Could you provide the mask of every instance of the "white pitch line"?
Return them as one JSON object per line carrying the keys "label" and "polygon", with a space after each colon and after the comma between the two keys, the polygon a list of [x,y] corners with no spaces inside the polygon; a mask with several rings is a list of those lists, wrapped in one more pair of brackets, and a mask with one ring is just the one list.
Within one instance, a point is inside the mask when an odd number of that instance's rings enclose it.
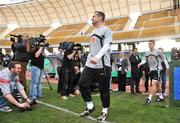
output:
{"label": "white pitch line", "polygon": [[[73,115],[81,117],[80,116],[80,114],[74,112],[66,109],[64,108],[63,108],[50,104],[40,101],[37,100],[38,103],[46,106],[52,108],[65,112]],[[97,121],[97,119],[96,119],[91,116],[87,116],[83,118],[86,118],[90,120]],[[101,123],[110,123],[112,122],[104,121],[100,121]],[[99,121],[98,121],[98,122],[99,122]]]}

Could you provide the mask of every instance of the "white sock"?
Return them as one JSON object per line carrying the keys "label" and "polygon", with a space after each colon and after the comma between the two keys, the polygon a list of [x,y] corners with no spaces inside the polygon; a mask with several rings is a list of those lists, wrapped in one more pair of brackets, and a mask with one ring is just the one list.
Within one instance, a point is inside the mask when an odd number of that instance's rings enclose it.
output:
{"label": "white sock", "polygon": [[160,99],[164,99],[162,93],[160,93],[159,96]]}
{"label": "white sock", "polygon": [[108,110],[108,108],[103,108],[102,111],[103,112],[107,114]]}
{"label": "white sock", "polygon": [[88,101],[90,102],[87,102],[87,107],[88,109],[92,109],[94,106],[92,101]]}
{"label": "white sock", "polygon": [[152,100],[153,95],[150,94],[148,97],[149,100]]}

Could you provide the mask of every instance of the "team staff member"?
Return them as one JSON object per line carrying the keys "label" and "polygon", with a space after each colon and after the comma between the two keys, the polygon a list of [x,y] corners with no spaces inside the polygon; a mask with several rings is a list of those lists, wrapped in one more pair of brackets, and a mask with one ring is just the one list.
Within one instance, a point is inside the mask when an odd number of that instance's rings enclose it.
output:
{"label": "team staff member", "polygon": [[[139,89],[140,75],[140,68],[138,68],[138,64],[142,63],[141,62],[141,60],[138,54],[137,49],[138,48],[133,48],[132,54],[129,56],[129,60],[131,65],[131,72],[132,76],[131,85],[131,93],[134,94],[136,93],[134,92],[138,93],[141,93]],[[135,92],[134,87],[134,85],[136,90]]]}
{"label": "team staff member", "polygon": [[[91,97],[89,85],[93,82],[93,78],[96,76],[98,84],[99,84],[100,95],[103,107],[102,112],[98,118],[96,119],[102,121],[106,119],[108,113],[108,109],[110,105],[110,96],[109,89],[111,73],[110,54],[110,46],[112,42],[112,34],[111,30],[107,27],[103,25],[104,19],[105,19],[105,15],[104,13],[96,10],[92,18],[92,22],[95,28],[92,33],[90,43],[90,50],[84,69],[80,78],[80,84],[79,84],[82,97],[84,101],[87,105],[86,110],[82,113],[80,115],[81,117],[86,116],[93,112],[95,108]],[[104,66],[103,64],[102,60],[103,62],[104,60]],[[102,44],[101,46],[101,42],[102,40]]]}

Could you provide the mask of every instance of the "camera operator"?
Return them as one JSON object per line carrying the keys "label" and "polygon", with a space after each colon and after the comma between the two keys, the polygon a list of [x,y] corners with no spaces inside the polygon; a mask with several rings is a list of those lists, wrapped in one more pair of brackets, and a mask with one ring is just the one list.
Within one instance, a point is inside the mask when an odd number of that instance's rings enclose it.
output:
{"label": "camera operator", "polygon": [[30,48],[29,39],[29,35],[27,33],[23,33],[21,38],[21,36],[18,36],[20,37],[16,36],[18,37],[17,40],[13,40],[16,41],[11,45],[13,46],[11,46],[14,53],[13,61],[17,61],[20,62],[21,66],[21,73],[19,74],[20,80],[20,81],[22,84],[25,90],[27,89],[26,78],[26,67],[28,63],[29,59],[29,52]]}
{"label": "camera operator", "polygon": [[30,89],[30,98],[33,100],[38,98],[42,96],[42,89],[41,85],[42,81],[42,71],[44,68],[44,60],[45,58],[44,53],[45,45],[44,47],[45,43],[43,42],[41,42],[39,46],[34,49],[30,56],[31,60],[30,64],[31,66],[31,74]]}
{"label": "camera operator", "polygon": [[[0,111],[5,112],[10,112],[13,110],[8,106],[7,105],[7,101],[8,101],[13,104],[20,108],[26,108],[30,107],[29,103],[30,101],[27,96],[24,90],[24,88],[19,81],[19,79],[18,75],[20,74],[21,70],[21,64],[19,62],[13,61],[11,62],[10,62],[9,66],[1,71],[0,72],[0,103]],[[17,89],[25,100],[27,101],[23,103],[19,103],[13,96],[15,88],[16,89]]]}

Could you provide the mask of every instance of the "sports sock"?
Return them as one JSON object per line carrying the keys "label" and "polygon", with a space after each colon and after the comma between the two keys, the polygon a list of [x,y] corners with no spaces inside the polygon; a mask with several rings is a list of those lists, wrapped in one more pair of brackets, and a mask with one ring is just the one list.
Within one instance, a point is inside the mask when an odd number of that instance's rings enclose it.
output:
{"label": "sports sock", "polygon": [[107,114],[108,110],[108,108],[103,108],[102,111],[103,112]]}
{"label": "sports sock", "polygon": [[87,107],[88,109],[92,109],[94,106],[92,101],[88,101],[90,102],[87,102]]}
{"label": "sports sock", "polygon": [[153,95],[150,94],[148,97],[149,100],[152,100]]}

